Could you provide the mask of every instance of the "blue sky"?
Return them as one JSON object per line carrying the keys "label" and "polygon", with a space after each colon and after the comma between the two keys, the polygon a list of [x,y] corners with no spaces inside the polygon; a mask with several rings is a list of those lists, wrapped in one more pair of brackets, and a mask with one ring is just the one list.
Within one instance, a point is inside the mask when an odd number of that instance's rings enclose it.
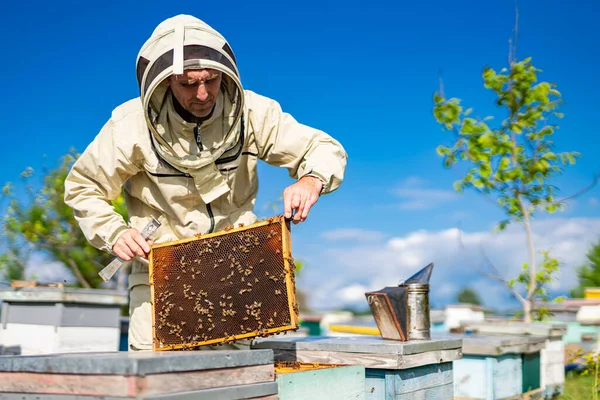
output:
{"label": "blue sky", "polygon": [[[452,229],[460,225],[476,250],[485,242],[499,269],[511,274],[522,260],[506,258],[506,253],[519,254],[522,246],[509,234],[496,238],[486,236],[502,215],[490,204],[470,194],[459,196],[452,192],[452,182],[459,177],[458,171],[444,169],[434,147],[451,139],[432,117],[432,95],[438,86],[438,73],[442,69],[446,95],[459,97],[481,115],[494,114],[493,97],[482,85],[481,71],[485,64],[500,70],[506,63],[509,37],[514,25],[514,1],[341,2],[309,0],[292,4],[281,2],[229,2],[225,9],[217,3],[202,5],[155,2],[52,2],[13,2],[4,6],[0,21],[4,29],[0,89],[4,95],[3,158],[0,182],[16,181],[25,167],[53,166],[72,146],[81,152],[98,132],[115,106],[138,95],[135,77],[135,59],[141,45],[161,20],[180,13],[196,15],[221,32],[229,41],[237,57],[244,87],[275,99],[300,122],[325,130],[343,143],[349,155],[346,179],[340,190],[319,200],[306,223],[293,228],[294,254],[308,263],[299,285],[308,293],[314,308],[346,304],[365,305],[360,291],[397,283],[431,261],[436,263],[432,284],[432,298],[440,304],[452,301],[459,287],[473,285],[491,307],[507,303],[506,291],[475,274],[457,252]],[[534,65],[544,70],[541,79],[555,82],[563,95],[565,117],[556,138],[557,151],[578,150],[584,157],[557,182],[565,196],[588,184],[594,173],[600,170],[600,139],[597,131],[600,85],[598,75],[600,34],[595,27],[600,16],[600,2],[578,2],[576,6],[563,1],[520,1],[518,56],[533,57]],[[588,243],[600,233],[599,207],[600,189],[595,188],[559,214],[540,221],[540,245],[556,248],[566,262],[558,292],[573,284],[573,266],[581,262]],[[263,165],[259,169],[261,184],[256,213],[269,214],[267,203],[278,198],[289,181],[286,171]],[[562,236],[551,236],[565,226],[573,227]]]}

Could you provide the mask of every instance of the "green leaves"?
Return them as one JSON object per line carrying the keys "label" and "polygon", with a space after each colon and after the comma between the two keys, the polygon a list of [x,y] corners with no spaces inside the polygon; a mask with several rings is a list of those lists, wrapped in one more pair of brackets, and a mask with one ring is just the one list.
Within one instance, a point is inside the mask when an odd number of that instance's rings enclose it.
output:
{"label": "green leaves", "polygon": [[[534,214],[541,211],[552,213],[561,209],[554,196],[557,189],[551,184],[562,171],[564,166],[575,164],[579,153],[573,152],[557,153],[554,149],[553,136],[559,127],[553,124],[555,118],[562,118],[563,114],[557,111],[562,103],[561,94],[554,84],[538,80],[538,75],[541,71],[533,66],[529,57],[521,61],[511,61],[509,67],[497,71],[487,66],[482,71],[483,86],[494,93],[499,112],[505,118],[495,127],[488,125],[494,117],[474,118],[471,107],[464,111],[461,99],[455,98],[445,98],[438,94],[434,95],[433,115],[443,130],[452,132],[452,143],[436,147],[438,155],[443,158],[445,167],[450,168],[459,163],[467,164],[467,172],[452,185],[457,192],[472,189],[489,197],[505,212],[506,217],[496,228],[503,231],[510,222],[524,223],[529,236],[530,220]],[[559,262],[543,252],[543,261],[536,266],[534,251],[530,251],[530,265],[526,262],[517,277],[507,282],[508,287],[515,290],[517,286],[525,289],[524,300],[545,299],[549,296],[547,289],[559,267]],[[548,314],[540,310],[537,315],[543,319]]]}
{"label": "green leaves", "polygon": [[[108,264],[112,259],[111,255],[96,249],[87,242],[74,218],[72,210],[64,203],[64,182],[72,164],[79,155],[72,151],[64,157],[56,168],[50,170],[44,175],[41,187],[34,187],[29,181],[34,175],[34,171],[29,168],[21,174],[26,190],[31,195],[29,200],[13,197],[11,184],[6,184],[3,189],[3,195],[11,201],[2,221],[2,231],[0,239],[0,274],[6,279],[23,279],[26,262],[32,252],[42,253],[51,259],[69,265],[71,261],[75,261],[82,279],[78,285],[102,286],[103,282],[97,274],[101,266]],[[127,219],[127,214],[124,200],[122,196],[112,203],[116,210]]]}
{"label": "green leaves", "polygon": [[[463,111],[460,99],[454,98],[446,99],[437,92],[434,96],[434,117],[443,128],[454,133],[455,140],[452,146],[439,145],[436,150],[438,155],[444,159],[444,166],[449,168],[460,162],[467,162],[472,167],[454,188],[459,191],[469,188],[492,195],[510,218],[520,220],[524,211],[531,212],[537,209],[552,212],[559,210],[549,183],[562,171],[562,166],[574,164],[579,154],[574,152],[558,153],[553,152],[552,136],[558,127],[550,123],[552,116],[563,117],[557,111],[560,95],[554,84],[538,81],[538,70],[531,63],[531,57],[522,61],[512,63],[509,68],[497,72],[488,66],[484,68],[482,74],[484,86],[496,94],[496,103],[504,108],[506,116],[498,129],[492,129],[487,123],[492,117],[478,119],[470,117],[472,108]],[[511,200],[518,197],[523,201],[523,205]]]}

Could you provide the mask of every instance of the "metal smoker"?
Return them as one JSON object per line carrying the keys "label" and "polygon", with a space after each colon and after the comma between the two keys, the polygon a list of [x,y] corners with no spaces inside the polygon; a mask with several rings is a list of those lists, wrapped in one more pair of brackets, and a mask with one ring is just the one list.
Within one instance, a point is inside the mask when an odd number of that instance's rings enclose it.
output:
{"label": "metal smoker", "polygon": [[430,340],[429,282],[433,268],[433,262],[396,287],[389,287],[376,291],[365,293],[369,305],[381,334],[382,338],[401,341],[416,340]]}

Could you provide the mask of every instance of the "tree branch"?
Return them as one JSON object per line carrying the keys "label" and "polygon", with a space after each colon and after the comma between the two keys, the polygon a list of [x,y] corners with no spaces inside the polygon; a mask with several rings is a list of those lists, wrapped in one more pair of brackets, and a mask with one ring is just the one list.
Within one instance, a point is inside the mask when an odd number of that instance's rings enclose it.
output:
{"label": "tree branch", "polygon": [[493,273],[490,273],[477,266],[471,259],[468,255],[468,252],[462,240],[462,231],[459,224],[458,237],[459,245],[463,252],[465,257],[473,269],[477,271],[481,274],[487,277],[503,284],[522,304],[526,300],[513,288],[512,288],[506,280],[500,276],[499,272],[491,262],[484,252],[484,256]]}
{"label": "tree branch", "polygon": [[596,174],[595,174],[594,178],[591,184],[572,195],[562,199],[549,204],[550,205],[555,205],[569,201],[582,195],[592,189],[598,182],[600,178],[600,172]]}
{"label": "tree branch", "polygon": [[74,261],[74,260],[69,258],[67,261],[77,280],[86,288],[92,288],[88,281],[84,278],[79,269]]}

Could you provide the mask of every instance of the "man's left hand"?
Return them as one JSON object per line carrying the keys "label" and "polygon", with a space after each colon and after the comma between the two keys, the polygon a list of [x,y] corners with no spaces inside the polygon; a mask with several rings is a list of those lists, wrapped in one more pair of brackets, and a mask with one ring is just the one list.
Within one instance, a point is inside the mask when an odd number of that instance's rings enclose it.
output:
{"label": "man's left hand", "polygon": [[285,189],[283,194],[284,206],[284,217],[290,219],[293,211],[293,220],[294,224],[305,221],[311,208],[317,201],[323,187],[323,182],[318,178],[310,176],[304,176],[297,182],[289,186]]}

